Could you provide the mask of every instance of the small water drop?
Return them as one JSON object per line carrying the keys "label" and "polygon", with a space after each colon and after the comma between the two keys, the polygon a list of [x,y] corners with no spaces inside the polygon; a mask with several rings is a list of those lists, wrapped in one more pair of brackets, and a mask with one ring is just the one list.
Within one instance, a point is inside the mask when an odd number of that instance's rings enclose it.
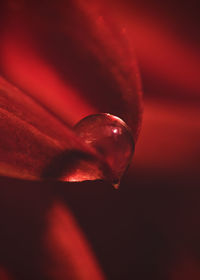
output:
{"label": "small water drop", "polygon": [[134,150],[134,143],[130,129],[128,127],[124,121],[118,117],[107,113],[101,113],[97,114],[88,116],[75,125],[74,130],[75,132],[83,142],[93,148],[100,156],[101,162],[96,162],[93,160],[82,162],[80,163],[75,172],[68,176],[67,181],[80,181],[100,179],[106,180],[111,182],[114,188],[118,188],[120,183],[120,179],[126,170],[131,160]]}

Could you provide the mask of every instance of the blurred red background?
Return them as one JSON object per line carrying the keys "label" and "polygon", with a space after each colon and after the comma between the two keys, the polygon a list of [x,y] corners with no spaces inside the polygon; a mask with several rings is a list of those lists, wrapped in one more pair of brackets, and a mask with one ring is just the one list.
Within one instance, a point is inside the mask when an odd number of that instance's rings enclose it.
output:
{"label": "blurred red background", "polygon": [[[106,279],[160,279],[179,280],[200,278],[200,230],[199,215],[200,151],[199,147],[200,133],[199,25],[197,1],[183,2],[177,1],[160,2],[152,1],[29,1],[6,1],[1,3],[0,20],[0,67],[1,75],[45,106],[67,124],[72,125],[86,115],[100,111],[108,111],[124,118],[137,135],[137,127],[140,120],[140,108],[138,96],[140,89],[140,80],[137,74],[137,63],[140,70],[144,104],[143,120],[134,158],[130,168],[122,182],[120,191],[116,192],[107,183],[93,182],[72,184],[68,183],[40,183],[1,178],[1,231],[0,235],[1,253],[0,279],[5,279],[8,270],[8,279],[67,279],[102,279],[104,274]],[[51,213],[50,230],[43,230],[47,213]],[[74,215],[77,223],[74,227],[70,212]],[[54,213],[61,222],[54,223]],[[59,201],[59,206],[54,210],[55,201]],[[42,245],[44,240],[49,240],[47,246]],[[47,253],[43,252],[42,246],[47,247]],[[57,248],[64,248],[65,254]],[[66,228],[66,224],[70,225],[71,230]],[[48,232],[49,239],[43,232]],[[58,244],[53,243],[54,237]],[[80,244],[76,246],[80,237]],[[78,251],[79,258],[75,258]]]}

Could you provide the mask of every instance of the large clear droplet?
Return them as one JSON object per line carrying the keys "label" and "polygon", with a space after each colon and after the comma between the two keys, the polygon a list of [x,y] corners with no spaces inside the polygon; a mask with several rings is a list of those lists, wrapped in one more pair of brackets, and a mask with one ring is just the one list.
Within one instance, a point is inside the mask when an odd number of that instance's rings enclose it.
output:
{"label": "large clear droplet", "polygon": [[68,181],[80,181],[100,179],[110,181],[115,188],[118,188],[121,178],[128,166],[132,157],[134,150],[134,144],[132,136],[130,130],[123,120],[117,117],[107,113],[103,113],[99,114],[91,115],[81,120],[74,128],[75,132],[84,143],[88,145],[96,151],[99,156],[98,162],[92,160],[86,160],[80,163],[79,164],[74,172],[65,179]]}

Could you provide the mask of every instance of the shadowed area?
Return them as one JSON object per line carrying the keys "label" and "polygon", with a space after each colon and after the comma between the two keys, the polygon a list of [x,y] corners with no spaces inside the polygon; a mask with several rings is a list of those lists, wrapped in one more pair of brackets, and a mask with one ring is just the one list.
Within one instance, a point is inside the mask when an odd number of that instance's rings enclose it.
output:
{"label": "shadowed area", "polygon": [[[1,232],[1,262],[16,279],[64,279],[57,276],[63,273],[72,273],[66,269],[73,257],[68,258],[70,250],[68,246],[64,259],[62,259],[63,253],[59,248],[59,242],[63,249],[62,238],[68,238],[70,243],[69,228],[72,221],[65,227],[62,236],[60,231],[56,232],[61,226],[63,211],[67,204],[69,209],[67,213],[72,213],[94,251],[100,263],[101,267],[108,279],[149,279],[187,279],[192,275],[194,280],[199,279],[200,248],[199,239],[200,234],[199,211],[199,194],[198,182],[194,180],[190,182],[165,180],[161,177],[154,178],[147,176],[140,177],[136,175],[124,180],[120,190],[116,191],[108,184],[102,182],[66,183],[37,183],[1,178],[0,184],[1,197],[0,210]],[[46,219],[50,213],[62,214],[55,219],[56,226],[48,221],[55,221]],[[53,261],[54,265],[50,270],[45,266]],[[57,242],[53,241],[54,234],[60,234]],[[54,212],[55,201],[61,206]],[[74,244],[74,253],[78,251],[76,240]],[[51,237],[50,247],[46,245],[49,237]],[[56,268],[58,264],[58,269],[56,278]],[[48,231],[51,235],[45,235]],[[28,275],[31,270],[32,276]]]}
{"label": "shadowed area", "polygon": [[[96,279],[102,280],[104,277],[101,271],[93,253],[84,235],[76,222],[70,209],[60,200],[59,193],[60,183],[51,182],[34,182],[0,177],[0,267],[2,267],[2,275],[6,274],[6,270],[15,280],[36,279],[75,279],[79,280]],[[65,182],[64,186],[66,188],[71,185]]]}

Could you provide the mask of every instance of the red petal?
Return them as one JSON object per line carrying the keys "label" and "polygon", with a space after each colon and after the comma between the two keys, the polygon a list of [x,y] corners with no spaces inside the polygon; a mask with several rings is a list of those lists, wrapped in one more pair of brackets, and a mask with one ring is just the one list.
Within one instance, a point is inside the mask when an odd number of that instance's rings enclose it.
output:
{"label": "red petal", "polygon": [[45,109],[24,93],[1,78],[0,79],[0,129],[1,133],[0,144],[0,174],[6,176],[28,179],[37,179],[42,178],[45,169],[61,152],[75,150],[88,154],[92,154],[93,152],[79,141],[70,128],[65,125],[46,109]]}

